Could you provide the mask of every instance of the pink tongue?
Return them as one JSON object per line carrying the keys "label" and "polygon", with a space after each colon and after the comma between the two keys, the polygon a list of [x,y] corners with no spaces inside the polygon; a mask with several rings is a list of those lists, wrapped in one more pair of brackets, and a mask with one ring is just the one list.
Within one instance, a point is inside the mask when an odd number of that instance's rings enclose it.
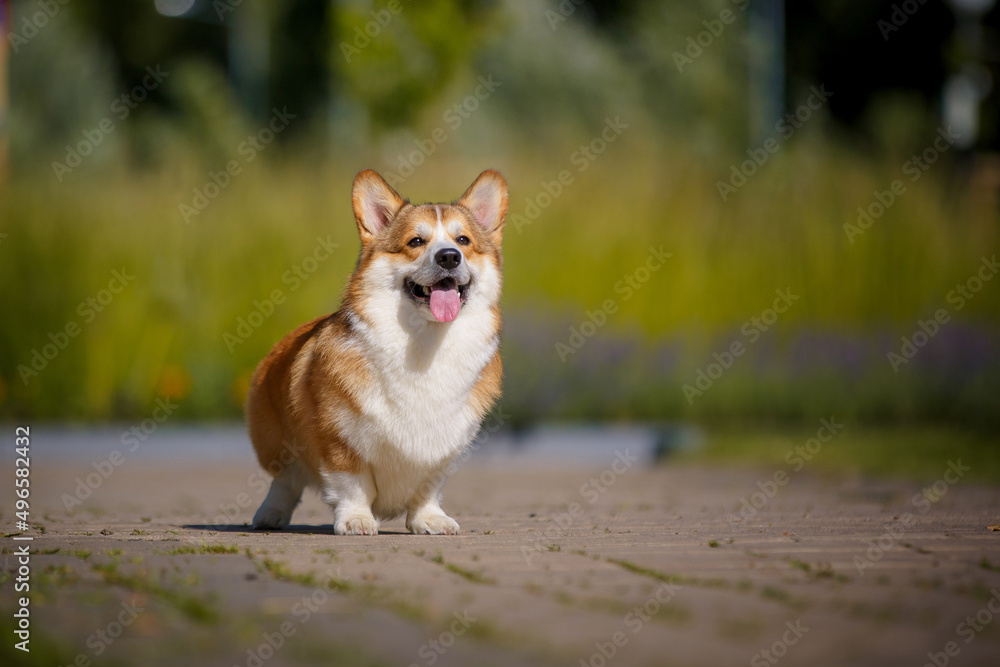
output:
{"label": "pink tongue", "polygon": [[459,292],[455,289],[432,289],[430,300],[430,308],[433,316],[440,322],[449,322],[455,319],[459,312],[461,306]]}

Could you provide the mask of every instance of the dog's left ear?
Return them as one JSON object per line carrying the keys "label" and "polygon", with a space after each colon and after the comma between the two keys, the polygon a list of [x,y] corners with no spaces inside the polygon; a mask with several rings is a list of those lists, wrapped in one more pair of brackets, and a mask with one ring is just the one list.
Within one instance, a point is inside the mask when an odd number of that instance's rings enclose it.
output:
{"label": "dog's left ear", "polygon": [[352,205],[362,243],[367,244],[376,238],[406,203],[378,173],[367,168],[356,175],[352,191]]}
{"label": "dog's left ear", "polygon": [[455,203],[468,209],[476,220],[487,232],[493,241],[499,245],[508,208],[508,190],[506,182],[502,175],[496,171],[491,169],[482,172],[464,194]]}

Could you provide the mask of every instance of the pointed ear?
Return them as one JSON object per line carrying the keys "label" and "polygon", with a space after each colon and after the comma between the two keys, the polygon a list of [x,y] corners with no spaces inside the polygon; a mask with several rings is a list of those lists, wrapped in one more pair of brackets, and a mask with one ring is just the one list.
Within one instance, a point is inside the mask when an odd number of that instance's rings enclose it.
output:
{"label": "pointed ear", "polygon": [[353,182],[352,197],[353,210],[362,243],[366,244],[375,239],[406,203],[380,175],[373,170],[367,169],[357,174]]}
{"label": "pointed ear", "polygon": [[508,208],[508,188],[505,180],[499,172],[491,169],[482,172],[464,194],[455,203],[464,207],[469,210],[480,225],[498,242],[502,232]]}

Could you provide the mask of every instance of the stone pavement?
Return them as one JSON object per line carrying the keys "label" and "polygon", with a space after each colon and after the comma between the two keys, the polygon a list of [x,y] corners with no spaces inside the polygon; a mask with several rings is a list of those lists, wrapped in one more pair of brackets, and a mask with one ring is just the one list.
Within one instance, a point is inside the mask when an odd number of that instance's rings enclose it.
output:
{"label": "stone pavement", "polygon": [[[330,511],[310,491],[287,532],[255,533],[246,526],[266,490],[248,456],[246,462],[130,461],[115,471],[70,512],[61,501],[92,468],[87,464],[49,462],[32,470],[32,517],[46,528],[32,543],[32,659],[4,647],[21,664],[224,665],[617,665],[996,665],[1000,656],[1000,534],[986,528],[1000,522],[1000,489],[977,487],[943,461],[940,479],[916,483],[800,473],[785,481],[770,470],[614,463],[602,467],[468,463],[448,483],[443,507],[463,526],[460,536],[411,536],[397,519],[372,538],[333,536]],[[9,535],[4,539],[3,617],[14,609],[17,545]],[[14,533],[12,492],[2,498],[4,534]]]}

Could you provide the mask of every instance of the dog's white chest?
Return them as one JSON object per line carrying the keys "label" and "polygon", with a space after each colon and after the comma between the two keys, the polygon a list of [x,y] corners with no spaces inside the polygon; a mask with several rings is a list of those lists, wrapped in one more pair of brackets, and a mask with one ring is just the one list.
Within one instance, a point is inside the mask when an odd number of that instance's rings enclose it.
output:
{"label": "dog's white chest", "polygon": [[480,326],[479,312],[464,313],[450,325],[430,323],[416,334],[404,331],[398,327],[366,328],[364,337],[375,381],[362,392],[361,411],[351,444],[375,470],[432,470],[469,445],[478,428],[480,416],[469,403],[469,397],[484,368],[496,351],[497,342],[491,328]]}

